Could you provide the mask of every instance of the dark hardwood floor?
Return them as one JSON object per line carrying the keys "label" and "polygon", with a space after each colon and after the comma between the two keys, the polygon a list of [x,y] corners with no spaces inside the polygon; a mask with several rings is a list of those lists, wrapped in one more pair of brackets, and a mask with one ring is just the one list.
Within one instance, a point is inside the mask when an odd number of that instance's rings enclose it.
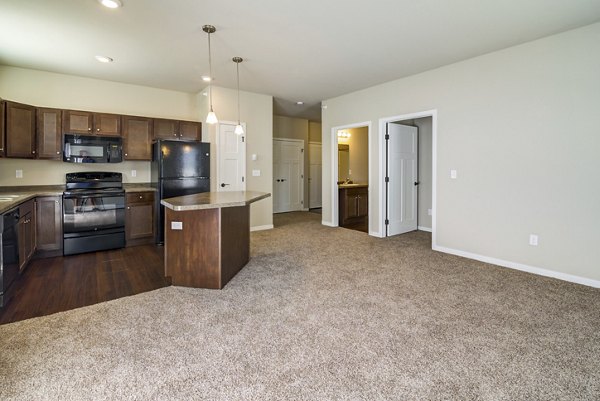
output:
{"label": "dark hardwood floor", "polygon": [[17,287],[13,297],[8,304],[0,310],[0,324],[8,323],[68,310],[164,287],[170,285],[164,277],[163,258],[163,247],[152,245],[145,245],[114,250],[60,257],[32,260],[18,281],[14,283]]}

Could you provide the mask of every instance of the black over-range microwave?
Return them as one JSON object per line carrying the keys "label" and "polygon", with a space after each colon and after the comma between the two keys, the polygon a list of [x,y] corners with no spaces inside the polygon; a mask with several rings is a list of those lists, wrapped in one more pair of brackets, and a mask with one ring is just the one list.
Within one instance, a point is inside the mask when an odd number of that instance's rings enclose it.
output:
{"label": "black over-range microwave", "polygon": [[70,134],[64,134],[63,161],[73,163],[117,163],[122,162],[122,139],[119,137],[111,137],[89,136]]}

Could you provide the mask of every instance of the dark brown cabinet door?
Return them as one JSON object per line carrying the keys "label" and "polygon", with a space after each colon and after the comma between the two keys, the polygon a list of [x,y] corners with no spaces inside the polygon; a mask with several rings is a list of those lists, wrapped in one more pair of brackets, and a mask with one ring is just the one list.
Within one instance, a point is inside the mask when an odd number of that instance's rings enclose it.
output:
{"label": "dark brown cabinet door", "polygon": [[154,119],[154,139],[178,139],[179,135],[179,121],[175,120],[161,119]]}
{"label": "dark brown cabinet door", "polygon": [[31,200],[24,203],[19,206],[20,218],[18,224],[19,250],[19,267],[20,271],[24,270],[27,264],[31,258],[35,250],[36,237],[35,234],[35,218],[34,201]]}
{"label": "dark brown cabinet door", "polygon": [[152,119],[143,117],[123,116],[122,122],[123,134],[123,152],[125,160],[152,160],[152,153],[153,123]]}
{"label": "dark brown cabinet door", "polygon": [[154,242],[154,193],[150,192],[138,192],[136,193],[127,193],[126,197],[127,201],[126,214],[126,238],[127,246],[146,244]]}
{"label": "dark brown cabinet door", "polygon": [[18,158],[35,158],[35,107],[28,105],[11,102],[6,102],[6,133],[6,156]]}
{"label": "dark brown cabinet door", "polygon": [[179,121],[179,129],[180,139],[200,141],[202,136],[201,127],[201,123],[197,122],[183,121]]}
{"label": "dark brown cabinet door", "polygon": [[61,121],[62,111],[57,109],[41,108],[37,108],[37,118],[36,122],[37,128],[37,157],[41,159],[48,159],[61,160],[62,138],[62,119]]}
{"label": "dark brown cabinet door", "polygon": [[37,238],[36,245],[37,251],[58,251],[62,250],[63,235],[62,228],[62,198],[59,196],[51,196],[49,197],[38,197],[36,200],[36,228]]}
{"label": "dark brown cabinet door", "polygon": [[347,193],[346,198],[346,218],[350,218],[357,217],[358,215],[358,207],[356,195],[350,194]]}
{"label": "dark brown cabinet door", "polygon": [[79,134],[84,134],[91,135],[93,126],[93,113],[81,111],[65,110],[63,112],[63,129],[64,133]]}
{"label": "dark brown cabinet door", "polygon": [[5,106],[6,106],[4,101],[0,101],[0,157],[4,157],[5,155]]}
{"label": "dark brown cabinet door", "polygon": [[93,132],[97,135],[108,136],[121,136],[121,117],[120,115],[101,113],[94,113],[94,128]]}
{"label": "dark brown cabinet door", "polygon": [[357,196],[357,212],[359,217],[363,217],[368,215],[368,192],[366,193],[362,193],[358,195]]}

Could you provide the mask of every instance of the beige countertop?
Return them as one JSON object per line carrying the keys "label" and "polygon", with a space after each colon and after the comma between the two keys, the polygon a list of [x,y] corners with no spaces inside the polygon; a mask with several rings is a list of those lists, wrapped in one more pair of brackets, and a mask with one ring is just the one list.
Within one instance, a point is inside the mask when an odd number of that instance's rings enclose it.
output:
{"label": "beige countertop", "polygon": [[338,188],[340,189],[351,188],[368,187],[368,184],[362,183],[354,183],[350,184],[338,184]]}
{"label": "beige countertop", "polygon": [[[37,197],[50,196],[62,196],[63,192],[65,189],[65,185],[49,185],[45,186],[26,186],[0,187],[0,214],[10,210],[24,202]],[[135,183],[133,184],[124,184],[124,188],[126,192],[152,192],[157,191],[147,183]]]}
{"label": "beige countertop", "polygon": [[176,211],[182,211],[231,207],[245,206],[257,201],[270,197],[270,193],[251,191],[237,191],[233,192],[208,192],[165,199],[161,200],[161,204],[170,209]]}

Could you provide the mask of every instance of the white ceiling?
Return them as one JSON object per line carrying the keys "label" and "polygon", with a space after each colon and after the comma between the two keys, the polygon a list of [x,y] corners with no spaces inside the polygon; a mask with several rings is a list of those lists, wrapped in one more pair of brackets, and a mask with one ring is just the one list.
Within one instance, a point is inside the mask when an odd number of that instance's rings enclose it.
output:
{"label": "white ceiling", "polygon": [[[196,93],[205,86],[200,77],[208,74],[207,38],[201,27],[205,24],[216,25],[217,31],[212,37],[215,85],[235,88],[235,64],[230,60],[235,55],[246,59],[240,66],[241,90],[274,95],[274,113],[320,120],[320,101],[329,98],[595,22],[600,21],[600,0],[372,0],[303,0],[123,0],[123,8],[112,10],[103,7],[95,0],[0,0],[0,64],[30,68]],[[114,57],[114,64],[102,64],[93,59],[96,54]],[[305,106],[296,106],[296,100],[304,100]]]}

